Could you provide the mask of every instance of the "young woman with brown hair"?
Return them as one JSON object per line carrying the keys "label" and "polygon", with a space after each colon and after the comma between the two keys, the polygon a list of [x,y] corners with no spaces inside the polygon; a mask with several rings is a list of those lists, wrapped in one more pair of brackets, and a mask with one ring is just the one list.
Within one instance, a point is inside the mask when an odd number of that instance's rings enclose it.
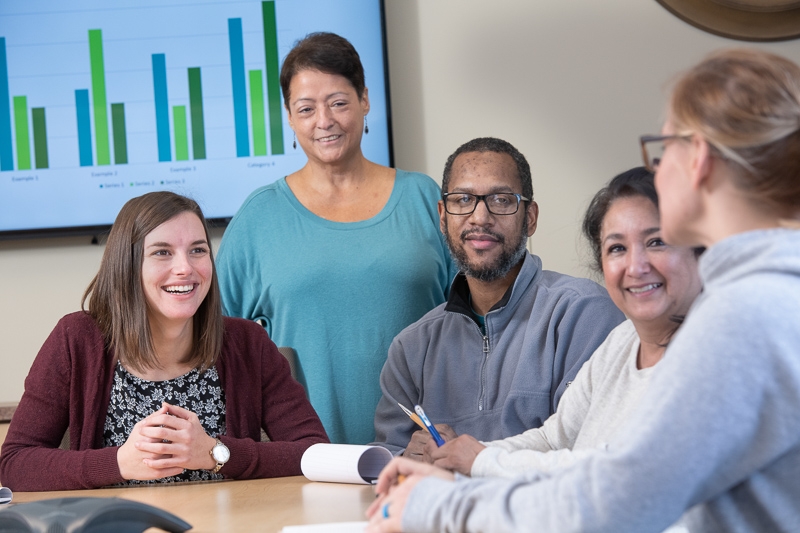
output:
{"label": "young woman with brown hair", "polygon": [[[26,379],[25,392],[14,415],[0,457],[0,478],[5,486],[17,491],[66,490],[110,485],[270,477],[300,474],[300,456],[311,445],[328,439],[300,384],[291,377],[288,364],[260,326],[244,319],[223,318],[209,238],[203,214],[194,201],[170,192],[153,192],[131,200],[124,205],[111,229],[100,269],[84,295],[86,310],[64,316],[42,347]],[[58,449],[66,431],[69,437],[69,450]],[[262,428],[271,441],[261,443]]]}

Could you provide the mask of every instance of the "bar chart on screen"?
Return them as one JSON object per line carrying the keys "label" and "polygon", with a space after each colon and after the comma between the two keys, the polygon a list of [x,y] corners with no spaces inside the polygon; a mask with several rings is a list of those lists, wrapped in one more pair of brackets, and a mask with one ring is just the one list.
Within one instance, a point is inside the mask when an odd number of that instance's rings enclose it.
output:
{"label": "bar chart on screen", "polygon": [[[368,159],[389,165],[389,139],[380,4],[377,0],[82,0],[67,3],[51,0],[0,3],[0,231],[22,228],[101,225],[110,223],[125,200],[152,190],[168,189],[195,197],[210,218],[231,217],[249,193],[298,169],[307,161],[302,150],[294,149],[279,81],[280,63],[297,40],[313,31],[332,31],[348,38],[358,50],[365,69],[370,99],[370,133],[361,145]],[[62,205],[69,198],[69,213]]]}

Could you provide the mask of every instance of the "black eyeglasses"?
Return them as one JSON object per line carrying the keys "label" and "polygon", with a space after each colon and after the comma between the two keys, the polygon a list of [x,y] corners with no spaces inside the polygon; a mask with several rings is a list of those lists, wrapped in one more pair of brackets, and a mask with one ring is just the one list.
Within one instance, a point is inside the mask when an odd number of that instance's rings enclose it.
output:
{"label": "black eyeglasses", "polygon": [[642,151],[642,155],[645,167],[651,172],[655,173],[657,169],[664,152],[667,142],[674,140],[687,140],[691,138],[692,134],[673,134],[671,135],[641,135],[640,140]]}
{"label": "black eyeglasses", "polygon": [[496,215],[508,215],[515,214],[518,210],[521,201],[530,201],[530,199],[524,197],[519,194],[511,193],[497,193],[485,195],[477,195],[469,193],[459,192],[445,193],[442,196],[446,212],[455,215],[468,215],[473,213],[479,201],[483,200],[489,212]]}

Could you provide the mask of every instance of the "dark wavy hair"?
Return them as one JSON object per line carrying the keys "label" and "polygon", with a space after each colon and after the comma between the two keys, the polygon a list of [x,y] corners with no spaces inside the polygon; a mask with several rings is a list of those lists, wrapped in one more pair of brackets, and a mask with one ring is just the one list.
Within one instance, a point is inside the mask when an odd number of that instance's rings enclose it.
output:
{"label": "dark wavy hair", "polygon": [[[649,199],[658,210],[658,197],[654,182],[654,175],[644,167],[636,167],[616,176],[594,196],[586,212],[582,225],[582,233],[589,242],[592,250],[592,268],[598,272],[602,272],[602,255],[601,236],[602,224],[612,204],[620,198],[641,197]],[[666,346],[685,318],[685,315],[673,315],[669,318],[675,325],[662,342],[660,346]],[[692,249],[696,259],[705,251],[705,247],[696,247]]]}
{"label": "dark wavy hair", "polygon": [[654,182],[654,175],[644,167],[636,167],[616,176],[594,196],[585,214],[582,225],[582,233],[590,244],[592,253],[592,269],[602,273],[602,257],[601,234],[602,224],[612,203],[618,199],[623,198],[639,196],[649,199],[658,208],[658,197]]}
{"label": "dark wavy hair", "polygon": [[290,84],[293,77],[302,70],[316,70],[330,74],[339,75],[347,79],[354,88],[359,99],[363,98],[365,87],[365,78],[363,66],[358,53],[348,40],[336,34],[327,32],[315,32],[308,35],[296,43],[284,60],[281,70],[279,79],[284,98],[284,106],[289,109],[290,98]]}
{"label": "dark wavy hair", "polygon": [[[207,224],[199,205],[193,200],[171,192],[161,191],[146,194],[129,200],[121,209],[111,229],[98,273],[88,286],[82,298],[81,307],[97,321],[108,346],[122,363],[140,371],[150,368],[159,368],[147,314],[147,301],[142,282],[142,269],[145,237],[158,226],[185,212],[196,214],[203,225],[211,259],[213,263]],[[217,280],[216,269],[212,269],[212,277],[208,293],[193,317],[193,343],[190,362],[203,371],[215,363],[222,347],[223,323],[220,293]]]}

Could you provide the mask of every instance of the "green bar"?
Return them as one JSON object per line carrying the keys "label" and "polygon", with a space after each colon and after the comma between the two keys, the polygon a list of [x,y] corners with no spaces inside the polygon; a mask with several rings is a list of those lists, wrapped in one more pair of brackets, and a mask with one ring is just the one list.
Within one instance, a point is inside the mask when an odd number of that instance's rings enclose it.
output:
{"label": "green bar", "polygon": [[206,152],[204,130],[204,121],[201,78],[201,69],[198,67],[188,69],[188,78],[189,88],[192,141],[193,158],[197,160],[206,158]]}
{"label": "green bar", "polygon": [[128,164],[128,159],[126,132],[124,103],[111,103],[112,124],[114,148],[115,164]]}
{"label": "green bar", "polygon": [[253,152],[255,156],[267,155],[266,134],[266,127],[264,111],[264,100],[262,74],[262,70],[250,70],[249,74],[251,105],[251,115],[253,130]]}
{"label": "green bar", "polygon": [[32,120],[35,155],[35,165],[37,169],[45,169],[49,167],[46,130],[45,108],[32,108]]}
{"label": "green bar", "polygon": [[111,164],[110,155],[107,102],[102,41],[102,30],[98,29],[88,30],[89,38],[93,105],[95,129],[95,136],[97,159],[97,165],[107,165]]}
{"label": "green bar", "polygon": [[27,170],[31,169],[29,127],[27,113],[27,100],[26,96],[14,96],[13,101],[17,152],[18,170]]}
{"label": "green bar", "polygon": [[266,70],[270,131],[270,136],[272,155],[284,154],[283,135],[283,125],[281,111],[282,104],[279,77],[279,58],[275,9],[274,1],[262,1],[263,28],[265,51]]}
{"label": "green bar", "polygon": [[175,147],[176,161],[185,161],[189,159],[188,146],[188,141],[186,115],[186,106],[173,106],[173,119],[174,125]]}

